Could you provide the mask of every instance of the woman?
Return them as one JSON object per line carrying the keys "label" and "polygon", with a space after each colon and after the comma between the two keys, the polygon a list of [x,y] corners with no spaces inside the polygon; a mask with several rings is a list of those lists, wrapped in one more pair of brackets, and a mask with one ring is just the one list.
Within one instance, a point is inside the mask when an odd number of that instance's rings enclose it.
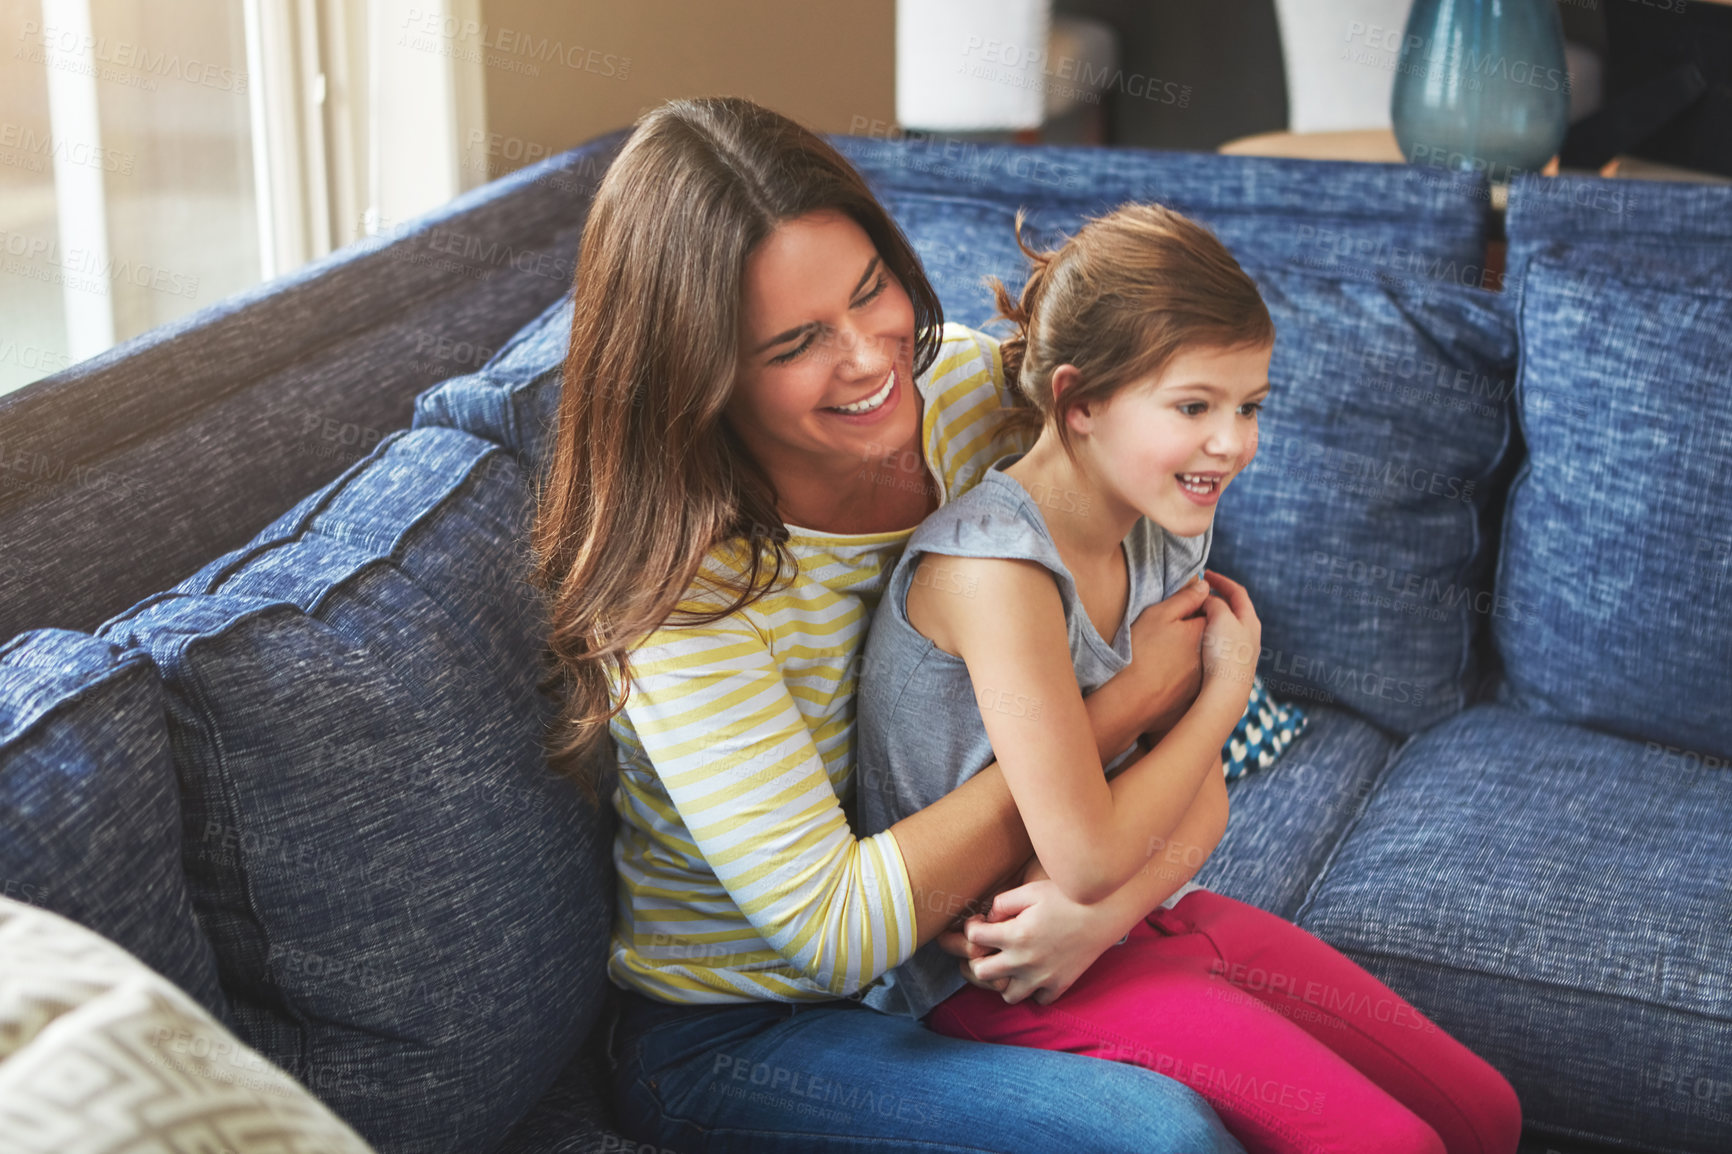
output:
{"label": "woman", "polygon": [[[913,253],[855,171],[817,135],[746,100],[674,101],[643,116],[598,190],[584,231],[558,424],[535,527],[536,580],[550,601],[550,643],[567,683],[553,761],[577,766],[606,732],[618,743],[619,903],[608,972],[623,991],[610,1045],[622,1125],[640,1140],[687,1151],[942,1150],[1041,1151],[1243,1151],[1195,1092],[1149,1070],[1088,1057],[949,1039],[860,1003],[875,980],[1023,870],[1032,848],[996,765],[925,810],[866,840],[854,837],[854,690],[868,617],[901,546],[924,516],[973,482],[1002,449],[995,418],[1008,399],[994,341],[948,325]],[[1200,685],[1201,596],[1187,590],[1137,619],[1134,664],[1087,699],[1104,757],[1181,717]],[[1034,924],[997,958],[1030,975],[1082,969],[1110,945],[1082,906],[1067,919]],[[967,960],[969,946],[952,930],[945,947]]]}

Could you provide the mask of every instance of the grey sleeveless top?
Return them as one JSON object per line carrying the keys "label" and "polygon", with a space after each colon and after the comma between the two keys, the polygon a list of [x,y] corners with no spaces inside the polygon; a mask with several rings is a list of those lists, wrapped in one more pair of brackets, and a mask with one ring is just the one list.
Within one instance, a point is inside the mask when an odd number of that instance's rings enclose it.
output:
{"label": "grey sleeveless top", "polygon": [[[1016,452],[996,460],[974,487],[934,511],[911,535],[885,589],[866,642],[857,696],[856,833],[863,837],[875,834],[946,795],[995,759],[980,712],[983,706],[1014,711],[1018,701],[978,702],[965,663],[916,631],[906,616],[906,595],[922,553],[1035,560],[1050,570],[1059,586],[1079,691],[1087,695],[1131,663],[1130,626],[1144,608],[1160,601],[1203,572],[1214,527],[1193,538],[1175,537],[1143,516],[1125,540],[1129,585],[1126,613],[1111,643],[1101,637],[1087,613],[1032,494],[1002,470],[1024,455]],[[876,1010],[919,1017],[967,983],[958,970],[959,960],[933,941],[867,987],[859,999]],[[1109,779],[1137,757],[1134,743],[1105,767]],[[1169,907],[1199,886],[1189,882],[1162,904]]]}

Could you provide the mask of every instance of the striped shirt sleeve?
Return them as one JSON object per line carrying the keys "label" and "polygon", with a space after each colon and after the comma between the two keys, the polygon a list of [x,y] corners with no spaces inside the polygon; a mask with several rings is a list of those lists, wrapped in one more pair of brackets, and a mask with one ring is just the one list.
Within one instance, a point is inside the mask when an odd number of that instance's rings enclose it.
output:
{"label": "striped shirt sleeve", "polygon": [[624,711],[698,852],[764,941],[803,974],[838,997],[852,994],[912,955],[916,944],[913,890],[892,832],[856,839],[811,732],[771,652],[770,638],[740,613],[716,623],[700,626],[662,625],[631,653],[632,689]]}

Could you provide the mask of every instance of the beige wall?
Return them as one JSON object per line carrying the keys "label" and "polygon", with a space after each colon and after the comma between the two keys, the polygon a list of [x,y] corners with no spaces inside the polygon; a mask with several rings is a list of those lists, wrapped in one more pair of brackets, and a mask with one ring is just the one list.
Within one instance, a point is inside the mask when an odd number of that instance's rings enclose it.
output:
{"label": "beige wall", "polygon": [[894,0],[871,0],[849,4],[793,0],[579,0],[562,7],[543,0],[481,0],[487,140],[466,142],[466,160],[492,178],[616,128],[629,126],[643,111],[680,96],[741,95],[780,111],[821,132],[848,132],[858,117],[888,123],[894,116]]}

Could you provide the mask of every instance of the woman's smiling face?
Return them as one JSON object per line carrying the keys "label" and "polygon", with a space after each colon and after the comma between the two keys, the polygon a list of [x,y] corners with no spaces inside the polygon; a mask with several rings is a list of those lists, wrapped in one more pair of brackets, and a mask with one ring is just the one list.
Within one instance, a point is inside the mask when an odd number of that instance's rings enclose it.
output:
{"label": "woman's smiling face", "polygon": [[907,292],[885,266],[868,234],[846,214],[825,209],[783,223],[748,256],[742,290],[740,360],[726,415],[743,442],[771,476],[830,478],[918,442],[919,405],[912,378],[914,310]]}

